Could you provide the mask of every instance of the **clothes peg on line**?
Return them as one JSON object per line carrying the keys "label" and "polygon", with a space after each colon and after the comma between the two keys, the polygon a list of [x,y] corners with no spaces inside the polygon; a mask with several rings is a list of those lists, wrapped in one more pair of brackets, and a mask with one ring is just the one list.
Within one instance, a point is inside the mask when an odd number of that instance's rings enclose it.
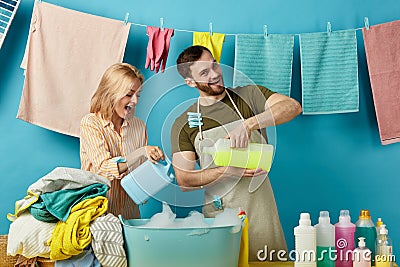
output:
{"label": "clothes peg on line", "polygon": [[210,22],[209,25],[209,31],[211,37],[213,34],[213,29],[212,22]]}
{"label": "clothes peg on line", "polygon": [[127,12],[124,19],[124,25],[127,25],[129,17],[129,12]]}
{"label": "clothes peg on line", "polygon": [[264,25],[263,27],[264,35],[265,40],[268,36],[268,30],[267,25]]}
{"label": "clothes peg on line", "polygon": [[160,18],[160,27],[161,31],[164,31],[164,19],[162,18]]}
{"label": "clothes peg on line", "polygon": [[364,20],[364,22],[366,30],[369,30],[370,28],[369,21],[368,17],[365,17]]}
{"label": "clothes peg on line", "polygon": [[38,0],[36,1],[40,4],[42,1],[43,0]]}
{"label": "clothes peg on line", "polygon": [[331,23],[329,22],[327,22],[327,32],[329,37],[330,35],[332,30],[331,29]]}

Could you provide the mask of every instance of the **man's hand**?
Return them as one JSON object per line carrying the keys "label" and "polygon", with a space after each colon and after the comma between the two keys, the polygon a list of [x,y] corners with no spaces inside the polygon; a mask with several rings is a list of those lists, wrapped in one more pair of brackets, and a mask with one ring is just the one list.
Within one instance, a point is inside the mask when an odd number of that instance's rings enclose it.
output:
{"label": "man's hand", "polygon": [[243,122],[238,125],[238,126],[228,133],[228,135],[224,138],[229,139],[230,139],[232,148],[246,148],[248,145],[251,133],[251,129],[246,125],[247,124]]}

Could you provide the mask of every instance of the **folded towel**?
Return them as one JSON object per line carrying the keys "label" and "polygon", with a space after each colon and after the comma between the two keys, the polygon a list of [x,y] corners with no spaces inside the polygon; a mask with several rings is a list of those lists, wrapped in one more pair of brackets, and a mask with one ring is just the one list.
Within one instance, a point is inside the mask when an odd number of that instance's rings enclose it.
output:
{"label": "folded towel", "polygon": [[339,31],[328,33],[309,33],[300,35],[300,50],[301,62],[302,84],[302,100],[303,114],[325,114],[334,113],[357,112],[359,108],[358,66],[356,36],[355,29]]}
{"label": "folded towel", "polygon": [[62,260],[70,258],[71,256],[80,254],[90,244],[92,239],[89,224],[107,211],[108,202],[107,198],[100,196],[94,198],[83,200],[71,209],[71,213],[65,222],[59,221],[56,226],[49,241],[50,249],[50,259],[55,260]]}
{"label": "folded towel", "polygon": [[225,36],[225,34],[219,33],[212,33],[212,37],[209,32],[194,32],[193,35],[193,45],[200,45],[205,47],[209,49],[217,62],[220,62],[221,52],[222,54],[222,48]]}
{"label": "folded towel", "polygon": [[26,76],[17,118],[42,127],[68,135],[79,136],[79,127],[82,117],[89,112],[91,96],[96,89],[103,73],[110,65],[122,61],[129,32],[130,24],[124,25],[124,22],[83,13],[53,5],[45,2],[38,4],[36,1],[32,16],[30,32],[22,67],[26,69]]}
{"label": "folded towel", "polygon": [[38,220],[43,220],[49,222],[54,222],[54,217],[56,221],[60,220],[65,222],[70,213],[71,208],[78,203],[84,200],[89,198],[93,198],[97,196],[103,196],[105,197],[108,190],[108,186],[104,184],[93,184],[85,187],[74,189],[70,189],[60,190],[53,192],[45,193],[40,195],[40,200],[32,205],[30,209],[31,214]]}
{"label": "folded towel", "polygon": [[174,34],[174,30],[165,28],[162,30],[157,27],[147,26],[146,31],[149,38],[147,49],[147,53],[145,67],[147,69],[150,65],[150,70],[153,71],[154,69],[157,74],[161,66],[161,71],[164,72],[168,55],[170,44],[170,39]]}
{"label": "folded towel", "polygon": [[99,261],[102,267],[127,267],[127,261],[125,251],[123,246],[124,242],[120,220],[112,214],[110,213],[106,215],[99,217],[92,222],[90,226],[90,230],[92,234],[92,243],[91,243],[94,253],[96,257]]}
{"label": "folded towel", "polygon": [[234,87],[239,86],[244,86],[250,84],[257,84],[265,86],[274,91],[288,96],[290,95],[292,72],[294,35],[274,34],[269,35],[264,39],[264,35],[254,34],[238,34],[235,43]]}
{"label": "folded towel", "polygon": [[400,39],[400,20],[379,25],[371,26],[368,31],[363,27],[363,34],[367,61],[377,120],[381,142],[384,145],[400,142],[400,51],[399,47]]}
{"label": "folded towel", "polygon": [[48,258],[50,255],[50,248],[47,244],[47,242],[51,237],[52,233],[55,228],[56,224],[54,223],[48,223],[37,220],[28,212],[26,212],[19,217],[12,223],[10,224],[8,236],[7,253],[9,255],[15,256],[16,254],[22,255],[27,258],[32,258],[38,256]]}
{"label": "folded towel", "polygon": [[7,217],[10,221],[14,221],[17,217],[39,199],[40,194],[57,191],[64,189],[69,189],[80,188],[89,185],[93,184],[98,183],[104,184],[110,187],[110,181],[103,177],[91,172],[79,169],[70,168],[64,167],[58,167],[28,187],[27,196],[20,200],[16,201],[15,206],[15,214],[8,214]]}

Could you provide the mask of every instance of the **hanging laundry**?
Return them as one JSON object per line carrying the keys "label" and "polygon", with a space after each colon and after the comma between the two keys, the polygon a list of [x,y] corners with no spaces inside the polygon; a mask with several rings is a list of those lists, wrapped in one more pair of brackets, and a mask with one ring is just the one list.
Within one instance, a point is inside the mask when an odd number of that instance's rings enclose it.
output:
{"label": "hanging laundry", "polygon": [[193,45],[200,45],[208,48],[217,62],[220,62],[221,52],[222,54],[222,48],[225,36],[225,34],[219,33],[212,33],[212,35],[208,32],[194,32],[193,35]]}
{"label": "hanging laundry", "polygon": [[290,96],[292,73],[294,39],[294,35],[275,34],[271,34],[267,36],[256,34],[238,34],[235,41],[234,86],[244,86],[250,84],[262,85],[274,91],[285,95]]}
{"label": "hanging laundry", "polygon": [[400,142],[400,72],[399,68],[400,64],[400,51],[399,47],[400,41],[400,20],[391,22],[369,27],[369,30],[363,29],[364,42],[370,80],[380,137],[382,145],[386,145],[398,142]]}
{"label": "hanging laundry", "polygon": [[303,114],[324,114],[354,112],[359,111],[359,96],[358,73],[356,34],[355,29],[338,31],[327,33],[309,33],[300,35],[300,51],[301,63],[302,85],[302,100]]}
{"label": "hanging laundry", "polygon": [[118,62],[122,62],[130,27],[129,23],[125,25],[120,21],[92,15],[64,8],[44,2],[36,2],[32,16],[29,38],[26,49],[24,59],[21,66],[26,70],[25,82],[17,118],[54,131],[73,136],[79,136],[79,127],[82,117],[89,112],[91,96],[96,89],[102,75],[107,67]]}
{"label": "hanging laundry", "polygon": [[15,17],[17,11],[20,3],[20,0],[0,0],[0,50],[6,36],[8,32],[14,17]]}
{"label": "hanging laundry", "polygon": [[157,27],[147,26],[146,31],[149,38],[147,49],[147,54],[145,66],[146,70],[150,66],[151,71],[155,70],[156,74],[159,70],[161,66],[161,72],[164,72],[168,55],[170,44],[170,39],[174,34],[174,30],[165,28],[162,29]]}

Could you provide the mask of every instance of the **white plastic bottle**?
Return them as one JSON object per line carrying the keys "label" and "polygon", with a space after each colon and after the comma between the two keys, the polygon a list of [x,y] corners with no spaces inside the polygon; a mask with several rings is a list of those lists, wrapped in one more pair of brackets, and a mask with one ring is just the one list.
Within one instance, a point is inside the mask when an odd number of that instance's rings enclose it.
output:
{"label": "white plastic bottle", "polygon": [[391,267],[393,266],[394,256],[392,250],[392,242],[389,236],[388,235],[388,231],[385,224],[382,224],[379,230],[379,234],[376,240],[375,251],[376,254],[375,259],[375,266],[378,267]]}
{"label": "white plastic bottle", "polygon": [[320,211],[319,223],[314,226],[316,230],[316,247],[317,255],[316,253],[317,261],[317,267],[334,267],[335,265],[334,256],[335,258],[335,228],[330,222],[329,211]]}
{"label": "white plastic bottle", "polygon": [[365,238],[363,237],[359,237],[358,240],[358,246],[353,252],[353,267],[371,267],[371,258],[372,252],[366,247]]}
{"label": "white plastic bottle", "polygon": [[316,267],[316,229],[311,225],[310,214],[308,213],[301,213],[300,216],[299,225],[294,228],[295,242],[296,259],[294,265],[296,267]]}

